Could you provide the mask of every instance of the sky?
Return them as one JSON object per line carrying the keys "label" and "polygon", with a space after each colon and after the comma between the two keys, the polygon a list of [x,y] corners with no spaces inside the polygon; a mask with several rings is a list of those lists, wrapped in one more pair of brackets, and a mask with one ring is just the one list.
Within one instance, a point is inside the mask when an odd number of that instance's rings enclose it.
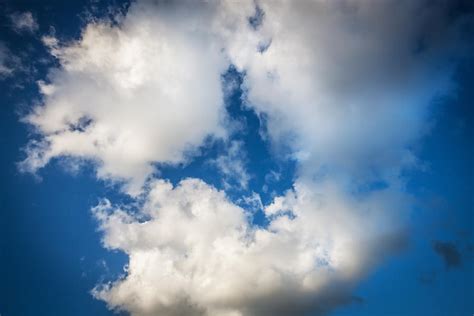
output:
{"label": "sky", "polygon": [[474,311],[474,237],[473,198],[474,6],[470,1],[318,0],[290,1],[251,0],[229,1],[50,1],[0,1],[0,315],[264,316],[471,315]]}

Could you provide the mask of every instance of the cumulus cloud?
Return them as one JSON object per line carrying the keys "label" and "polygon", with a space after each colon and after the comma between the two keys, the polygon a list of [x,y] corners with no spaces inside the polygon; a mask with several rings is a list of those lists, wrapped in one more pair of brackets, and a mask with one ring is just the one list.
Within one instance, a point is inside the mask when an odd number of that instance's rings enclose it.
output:
{"label": "cumulus cloud", "polygon": [[[28,144],[22,169],[34,172],[58,156],[94,161],[99,179],[123,180],[128,194],[144,193],[135,201],[142,206],[134,210],[105,201],[92,210],[100,224],[105,248],[123,250],[130,258],[123,278],[97,287],[93,293],[112,308],[125,310],[134,315],[198,315],[221,316],[303,315],[310,311],[323,313],[337,305],[351,302],[350,288],[381,258],[402,246],[404,234],[403,223],[412,202],[399,177],[403,168],[418,164],[410,146],[423,134],[431,100],[450,90],[451,61],[463,54],[462,24],[473,22],[465,16],[451,13],[450,2],[400,1],[312,1],[255,1],[190,2],[134,3],[118,25],[104,21],[90,22],[77,42],[61,43],[52,36],[43,39],[61,65],[39,84],[43,101],[23,120],[34,126],[39,137]],[[299,168],[292,189],[265,206],[257,192],[244,196],[234,204],[224,193],[197,179],[182,180],[177,186],[152,177],[156,163],[181,164],[205,138],[225,135],[221,74],[232,64],[244,74],[245,103],[259,114],[279,155],[278,146],[288,147]],[[245,189],[248,182],[239,142],[232,143],[229,152],[214,161],[224,175],[222,180]],[[252,210],[263,209],[269,224],[264,227],[252,226]],[[373,186],[373,180],[384,184]]]}
{"label": "cumulus cloud", "polygon": [[[225,115],[221,76],[231,63],[226,53],[225,46],[237,40],[233,35],[241,29],[247,30],[247,19],[255,10],[253,1],[244,1],[238,6],[231,2],[194,3],[190,2],[174,3],[160,2],[156,4],[145,1],[132,4],[125,17],[114,18],[114,21],[100,20],[92,22],[85,27],[79,40],[61,44],[55,36],[43,36],[43,42],[60,63],[60,68],[51,70],[47,80],[37,82],[43,98],[40,105],[22,120],[34,127],[38,137],[30,142],[25,149],[27,157],[20,165],[20,170],[34,172],[43,167],[54,158],[70,158],[96,162],[98,178],[123,181],[125,191],[133,195],[139,193],[145,181],[153,172],[155,163],[177,164],[186,161],[187,153],[192,152],[207,137],[222,137],[226,133],[222,123]],[[244,41],[247,35],[242,32],[243,36],[239,41]]]}
{"label": "cumulus cloud", "polygon": [[252,50],[248,48],[248,42],[228,47],[234,62],[245,74],[245,84],[249,106],[268,118],[268,132],[275,142],[291,145],[295,159],[300,161],[305,172],[313,172],[323,167],[343,173],[360,174],[372,170],[382,173],[396,173],[400,168],[417,162],[407,147],[423,134],[431,101],[451,89],[450,79],[454,64],[449,62],[463,53],[462,29],[468,22],[473,23],[468,14],[452,14],[450,1],[427,2],[423,1],[259,1],[259,5],[264,13],[262,20],[256,31],[260,38]]}
{"label": "cumulus cloud", "polygon": [[[403,199],[395,192],[379,192],[360,200],[350,199],[339,191],[338,187],[328,182],[317,187],[301,182],[264,210],[271,220],[267,229],[250,226],[247,212],[227,199],[224,192],[219,191],[197,179],[186,179],[175,187],[166,181],[158,180],[154,182],[142,208],[135,212],[112,206],[110,202],[104,201],[93,209],[104,235],[103,244],[108,248],[121,250],[128,254],[129,261],[124,278],[98,287],[93,291],[96,297],[106,301],[111,308],[127,310],[135,315],[302,315],[311,310],[326,310],[334,304],[350,300],[348,290],[354,282],[363,275],[369,263],[380,259],[389,247],[397,247],[399,243],[397,227],[391,224],[393,215],[401,208]],[[387,212],[387,200],[392,202],[393,212]]]}
{"label": "cumulus cloud", "polygon": [[[23,170],[34,171],[42,167],[55,157],[72,157],[94,161],[97,165],[97,176],[102,179],[125,180],[128,193],[137,193],[146,179],[153,171],[153,162],[178,163],[186,160],[186,152],[201,144],[204,138],[210,135],[222,136],[221,120],[224,114],[220,77],[226,66],[226,62],[218,44],[209,31],[204,10],[198,7],[203,13],[190,15],[187,11],[169,7],[165,4],[155,7],[150,4],[133,5],[120,27],[113,26],[105,21],[89,24],[84,30],[80,39],[71,43],[61,44],[53,37],[45,37],[44,41],[59,60],[61,67],[51,71],[47,81],[39,84],[44,101],[23,120],[35,127],[40,136],[40,140],[31,142],[27,148],[27,158],[21,165]],[[181,23],[177,16],[188,16],[186,23]]]}
{"label": "cumulus cloud", "polygon": [[17,12],[13,13],[9,16],[13,30],[19,33],[24,32],[28,32],[33,33],[38,30],[39,26],[37,22],[32,13],[27,11],[28,12]]}

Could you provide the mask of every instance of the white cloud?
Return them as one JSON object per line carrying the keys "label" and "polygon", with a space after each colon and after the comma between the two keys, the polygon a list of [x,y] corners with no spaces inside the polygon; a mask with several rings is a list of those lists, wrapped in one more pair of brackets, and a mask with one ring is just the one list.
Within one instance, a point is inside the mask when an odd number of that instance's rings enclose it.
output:
{"label": "white cloud", "polygon": [[[107,248],[123,250],[130,258],[125,277],[111,284],[106,284],[95,289],[94,295],[108,303],[111,308],[125,309],[135,315],[219,315],[300,315],[315,308],[324,309],[347,298],[347,291],[374,261],[379,260],[388,247],[397,246],[399,229],[391,223],[405,203],[396,191],[381,191],[359,200],[349,198],[340,192],[338,187],[331,184],[297,183],[295,188],[265,209],[272,221],[267,229],[259,229],[251,226],[244,210],[230,202],[223,193],[197,179],[186,179],[174,188],[167,182],[160,180],[154,182],[142,208],[134,213],[112,206],[107,200],[92,209],[104,234],[103,242]],[[386,201],[391,201],[392,212],[388,212]],[[335,292],[330,286],[336,283],[339,288]]]}
{"label": "white cloud", "polygon": [[264,206],[261,197],[258,193],[252,191],[250,195],[244,195],[236,201],[238,205],[245,209],[245,210],[250,211],[250,215],[256,212],[264,209]]}
{"label": "white cloud", "polygon": [[248,189],[248,183],[251,178],[247,171],[245,164],[246,164],[246,154],[243,142],[239,141],[231,141],[226,148],[225,153],[219,156],[215,159],[210,161],[211,164],[216,166],[220,172],[223,176],[223,181],[225,189],[226,188],[236,187],[242,189]]}
{"label": "white cloud", "polygon": [[186,15],[187,11],[173,9],[165,5],[158,7],[135,4],[130,10],[120,27],[109,25],[106,21],[89,24],[78,41],[62,45],[53,37],[45,37],[44,41],[59,60],[61,67],[50,72],[48,83],[40,83],[44,103],[36,108],[23,120],[34,126],[42,139],[32,143],[27,147],[28,158],[21,165],[23,170],[36,171],[55,157],[73,157],[97,161],[97,176],[102,179],[125,180],[128,193],[137,194],[145,180],[153,171],[152,162],[179,163],[186,159],[186,152],[199,145],[207,135],[223,136],[223,130],[220,124],[224,115],[220,76],[227,64],[218,44],[208,30],[209,26],[205,16],[193,13],[183,24],[176,16]]}
{"label": "white cloud", "polygon": [[28,32],[33,33],[38,30],[39,26],[37,22],[32,13],[27,11],[28,12],[23,12],[21,13],[17,12],[13,13],[10,15],[10,19],[13,30],[14,30],[19,33],[24,32]]}
{"label": "white cloud", "polygon": [[[346,2],[322,1],[259,1],[261,22],[250,26],[249,17],[255,14],[254,2],[210,2],[205,4],[196,2],[134,3],[118,26],[99,21],[89,24],[78,41],[62,45],[53,37],[44,37],[45,41],[62,66],[52,71],[48,79],[39,83],[44,101],[23,119],[36,128],[40,138],[30,142],[26,149],[28,157],[21,165],[24,170],[36,171],[57,156],[96,161],[98,178],[125,181],[127,193],[138,194],[149,178],[144,205],[134,213],[114,206],[106,200],[93,210],[102,231],[106,248],[123,250],[131,259],[122,279],[95,289],[94,294],[113,308],[123,309],[136,316],[155,315],[197,315],[222,316],[301,315],[310,310],[321,313],[350,299],[350,289],[378,260],[398,246],[402,238],[404,218],[411,204],[399,177],[401,169],[418,162],[409,148],[423,133],[430,102],[438,95],[449,91],[451,67],[445,60],[459,52],[455,40],[458,20],[446,17],[446,3],[425,4],[420,1]],[[221,75],[232,62],[245,73],[248,106],[267,119],[268,132],[274,144],[288,145],[298,164],[298,173],[293,189],[264,207],[257,192],[241,198],[240,203],[252,209],[263,209],[270,223],[267,228],[252,227],[248,212],[227,199],[225,194],[196,179],[183,180],[175,189],[167,181],[150,179],[156,162],[176,164],[186,161],[188,151],[198,147],[207,136],[225,135]],[[215,160],[227,180],[240,175],[239,187],[246,188],[248,182],[238,142],[233,144],[229,153]],[[387,188],[376,190],[367,189],[372,178],[386,181]],[[275,174],[266,178],[268,184],[280,177]]]}
{"label": "white cloud", "polygon": [[248,42],[229,47],[233,61],[246,73],[245,82],[249,106],[268,117],[268,131],[275,143],[284,142],[292,147],[295,158],[302,163],[303,173],[319,171],[322,166],[342,173],[361,176],[368,170],[396,174],[407,156],[412,155],[406,148],[423,134],[430,102],[450,89],[451,65],[445,61],[457,54],[458,43],[453,42],[462,19],[457,20],[448,15],[449,2],[428,4],[422,1],[373,1],[342,2],[325,1],[259,1],[264,14],[263,21],[257,32],[260,37],[259,43],[271,43],[263,53],[259,52],[257,43],[250,51]]}

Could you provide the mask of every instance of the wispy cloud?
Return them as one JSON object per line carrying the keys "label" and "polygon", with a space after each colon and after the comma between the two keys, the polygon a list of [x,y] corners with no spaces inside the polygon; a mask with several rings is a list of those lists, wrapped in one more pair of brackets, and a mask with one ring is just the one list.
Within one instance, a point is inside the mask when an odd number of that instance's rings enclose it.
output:
{"label": "wispy cloud", "polygon": [[28,73],[28,68],[23,65],[21,58],[14,54],[10,49],[4,42],[0,41],[0,81],[9,78],[13,78],[15,75]]}
{"label": "wispy cloud", "polygon": [[217,168],[223,176],[223,181],[224,187],[229,188],[236,187],[242,189],[247,189],[251,177],[248,173],[246,166],[246,155],[244,145],[241,141],[231,141],[224,153],[211,161],[209,162]]}
{"label": "wispy cloud", "polygon": [[0,78],[10,76],[13,72],[14,71],[12,67],[11,60],[11,54],[10,50],[6,47],[4,43],[0,42]]}
{"label": "wispy cloud", "polygon": [[10,19],[11,25],[13,30],[19,33],[25,32],[29,33],[33,33],[37,31],[39,27],[39,26],[35,18],[32,13],[27,11],[28,12],[17,12],[11,13],[9,17]]}

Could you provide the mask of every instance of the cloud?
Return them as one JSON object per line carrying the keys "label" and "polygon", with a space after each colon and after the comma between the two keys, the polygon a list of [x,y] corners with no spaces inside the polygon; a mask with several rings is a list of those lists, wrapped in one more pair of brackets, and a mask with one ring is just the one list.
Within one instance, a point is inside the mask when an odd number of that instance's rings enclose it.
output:
{"label": "cloud", "polygon": [[214,2],[203,4],[187,2],[179,3],[160,2],[155,4],[145,1],[132,4],[125,17],[94,21],[88,24],[83,31],[80,39],[62,44],[53,36],[43,36],[43,42],[60,63],[60,67],[51,70],[47,79],[38,82],[42,97],[41,104],[35,108],[22,120],[35,128],[36,136],[25,148],[27,158],[19,165],[22,171],[35,172],[55,158],[91,161],[95,163],[98,178],[122,182],[127,193],[134,195],[139,193],[147,179],[155,170],[155,163],[174,164],[186,162],[189,155],[208,137],[224,137],[227,131],[223,126],[225,114],[221,77],[230,64],[225,47],[239,29],[247,29],[247,19],[255,10],[253,1],[243,2],[237,7],[231,2]]}
{"label": "cloud", "polygon": [[398,228],[391,224],[395,212],[389,212],[384,204],[390,200],[397,211],[403,202],[396,192],[379,192],[360,200],[349,199],[330,183],[319,185],[300,183],[265,209],[271,221],[267,229],[253,227],[246,211],[229,201],[225,194],[197,179],[185,179],[175,187],[163,180],[154,181],[142,207],[134,211],[112,206],[107,199],[92,210],[99,221],[105,247],[124,251],[130,257],[125,276],[115,282],[97,287],[93,292],[96,297],[106,301],[111,308],[127,310],[133,315],[259,315],[302,315],[311,310],[326,310],[336,303],[352,301],[348,289],[364,274],[369,266],[400,244]]}
{"label": "cloud", "polygon": [[[96,287],[93,293],[111,308],[129,311],[134,316],[165,315],[252,316],[322,314],[339,305],[353,302],[352,287],[379,261],[404,246],[405,226],[413,200],[405,191],[402,171],[419,163],[410,148],[425,132],[431,101],[453,89],[450,79],[456,60],[466,53],[461,30],[464,23],[473,23],[469,16],[450,11],[450,2],[398,1],[360,2],[306,1],[302,2],[264,1],[220,2],[161,2],[133,2],[127,14],[114,23],[101,20],[88,24],[79,40],[63,43],[48,35],[42,39],[61,65],[39,84],[43,100],[23,120],[35,127],[36,135],[25,148],[28,157],[20,165],[22,170],[35,172],[55,158],[94,161],[98,178],[124,182],[124,190],[137,198],[131,205],[115,206],[106,199],[92,210],[103,234],[103,246],[125,252],[130,258],[122,279]],[[231,202],[224,193],[197,179],[182,180],[176,187],[154,175],[156,164],[181,164],[207,137],[226,137],[225,111],[221,76],[232,63],[244,75],[245,104],[259,115],[274,147],[273,154],[285,156],[287,147],[298,166],[293,188],[264,206],[257,191]],[[246,189],[248,182],[240,143],[227,140],[231,149],[214,161],[223,174],[224,182]],[[253,227],[251,215],[255,209],[263,209],[269,226]],[[268,187],[280,177],[276,173],[266,179]]]}
{"label": "cloud", "polygon": [[446,268],[453,268],[461,266],[462,260],[461,255],[458,249],[454,243],[448,242],[439,241],[435,240],[432,244],[433,249],[443,260]]}
{"label": "cloud", "polygon": [[[164,4],[157,7],[150,4],[137,4],[132,6],[119,28],[104,21],[89,24],[83,31],[80,39],[63,45],[55,37],[44,37],[44,42],[60,62],[60,67],[50,72],[47,82],[38,82],[44,100],[23,120],[35,127],[40,139],[32,142],[26,148],[27,158],[21,165],[22,170],[34,172],[56,157],[72,157],[96,162],[98,178],[125,181],[125,191],[135,195],[151,173],[155,162],[175,164],[186,160],[186,154],[201,143],[207,136],[223,137],[222,119],[225,114],[221,86],[221,73],[226,69],[227,64],[218,44],[207,29],[208,24],[204,16],[177,9]],[[185,23],[181,23],[177,16],[189,16]]]}
{"label": "cloud", "polygon": [[0,42],[0,79],[3,78],[10,76],[13,72],[14,71],[11,67],[10,63],[11,57],[11,53],[9,49],[7,48],[3,42]]}
{"label": "cloud", "polygon": [[13,30],[16,32],[20,33],[25,32],[33,33],[37,31],[39,27],[38,23],[37,22],[32,13],[27,11],[28,12],[21,12],[23,13],[17,12],[13,13],[9,16]]}
{"label": "cloud", "polygon": [[[454,64],[450,62],[466,52],[462,35],[463,26],[472,22],[468,13],[452,14],[449,1],[430,2],[420,1],[304,1],[299,2],[277,1],[258,1],[264,13],[262,22],[255,32],[259,37],[258,43],[237,41],[239,45],[229,46],[229,53],[239,69],[245,72],[248,105],[267,118],[268,132],[274,142],[290,146],[304,173],[315,173],[323,167],[339,173],[344,177],[348,174],[361,177],[375,170],[382,177],[390,178],[402,168],[417,163],[409,146],[425,133],[430,103],[438,97],[451,91],[452,85],[450,80]],[[267,43],[264,52],[259,48],[263,43]],[[251,50],[247,45],[255,45]]]}
{"label": "cloud", "polygon": [[14,78],[17,86],[21,86],[21,79],[19,79],[17,75],[28,74],[29,70],[23,63],[21,59],[13,53],[10,49],[4,42],[0,41],[0,81],[3,80],[10,79]]}
{"label": "cloud", "polygon": [[220,172],[223,176],[224,187],[227,188],[236,187],[242,189],[247,189],[251,177],[248,173],[245,165],[246,161],[246,156],[243,142],[233,140],[235,141],[231,141],[226,150],[225,154],[219,156],[215,159],[210,161],[211,164],[217,167]]}

